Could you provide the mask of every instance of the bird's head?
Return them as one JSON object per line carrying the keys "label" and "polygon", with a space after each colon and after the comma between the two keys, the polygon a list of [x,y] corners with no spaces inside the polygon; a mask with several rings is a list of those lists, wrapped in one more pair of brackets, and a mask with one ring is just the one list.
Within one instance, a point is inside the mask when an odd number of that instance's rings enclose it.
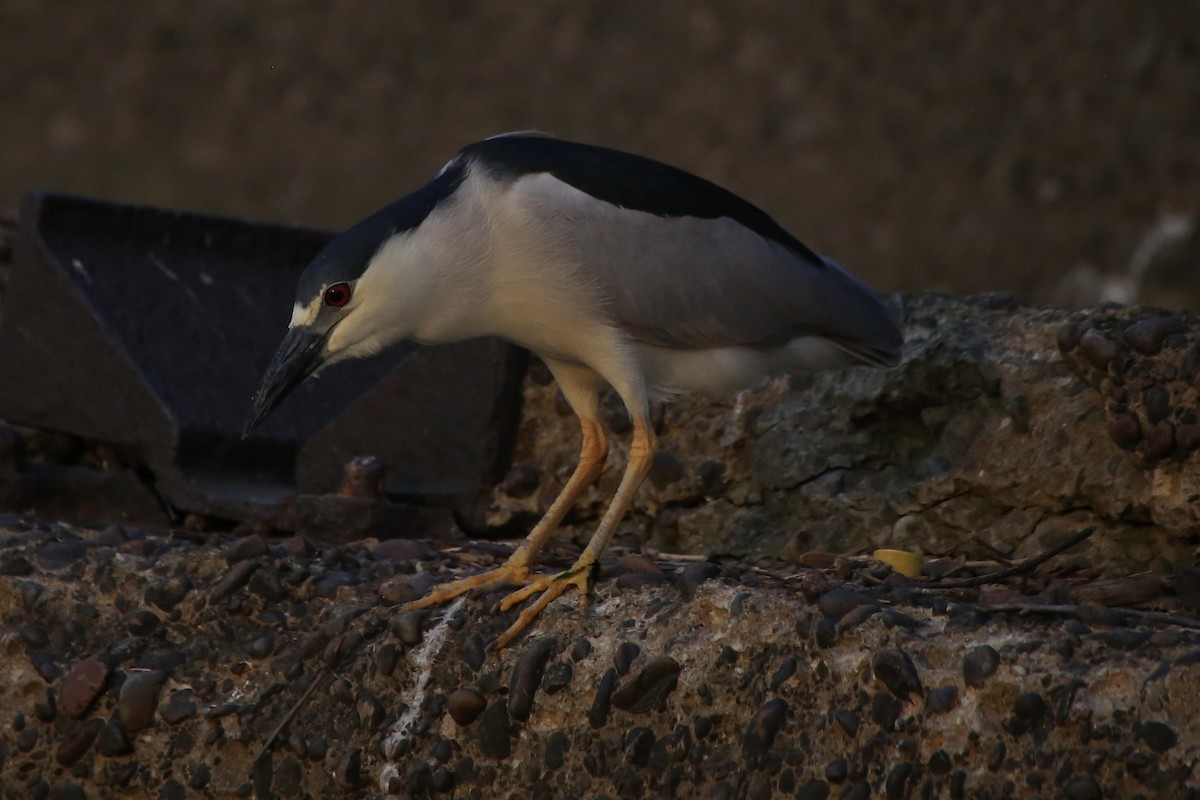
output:
{"label": "bird's head", "polygon": [[411,334],[415,315],[426,299],[430,233],[421,234],[423,222],[451,200],[465,176],[465,166],[457,159],[451,162],[426,186],[384,208],[331,240],[302,273],[297,288],[290,325],[262,380],[244,428],[245,434],[258,425],[296,386],[325,367],[343,360],[372,355]]}

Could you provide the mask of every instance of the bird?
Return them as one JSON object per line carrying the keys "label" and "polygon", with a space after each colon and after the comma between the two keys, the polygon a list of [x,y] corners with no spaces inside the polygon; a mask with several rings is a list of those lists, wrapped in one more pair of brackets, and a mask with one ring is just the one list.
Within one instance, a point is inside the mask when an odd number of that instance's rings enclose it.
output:
{"label": "bird", "polygon": [[[441,584],[400,610],[433,607],[479,588],[516,587],[498,605],[502,613],[534,597],[492,647],[502,648],[524,631],[548,604],[575,587],[586,612],[593,571],[651,466],[657,445],[649,404],[689,392],[720,396],[758,385],[773,375],[857,366],[892,367],[900,361],[903,336],[897,317],[878,294],[838,263],[814,252],[751,202],[697,175],[644,156],[531,131],[489,137],[463,147],[421,188],[395,201],[332,239],[304,269],[298,281],[289,327],[252,400],[244,431],[254,429],[300,382],[339,361],[370,356],[403,339],[431,345],[495,336],[530,350],[545,363],[580,423],[582,441],[577,465],[558,495],[510,558],[492,570]],[[584,489],[598,478],[610,449],[599,415],[600,391],[612,388],[628,411],[633,429],[622,478],[587,545],[572,566],[558,573],[534,574],[534,560]]]}

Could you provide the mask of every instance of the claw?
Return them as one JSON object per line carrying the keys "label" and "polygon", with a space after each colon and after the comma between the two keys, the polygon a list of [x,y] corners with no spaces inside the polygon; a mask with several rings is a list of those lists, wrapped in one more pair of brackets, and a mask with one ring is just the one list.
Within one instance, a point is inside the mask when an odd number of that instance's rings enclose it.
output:
{"label": "claw", "polygon": [[526,566],[509,561],[499,567],[480,574],[467,577],[436,586],[424,597],[402,605],[398,611],[403,612],[421,609],[443,604],[475,589],[500,585],[524,586],[528,582],[529,574]]}
{"label": "claw", "polygon": [[593,561],[584,563],[582,559],[569,569],[561,573],[543,576],[534,580],[505,597],[499,605],[499,611],[504,612],[534,595],[540,592],[540,596],[528,607],[522,610],[516,621],[493,643],[491,649],[498,650],[504,647],[529,626],[542,610],[572,586],[579,590],[582,608],[586,613]]}

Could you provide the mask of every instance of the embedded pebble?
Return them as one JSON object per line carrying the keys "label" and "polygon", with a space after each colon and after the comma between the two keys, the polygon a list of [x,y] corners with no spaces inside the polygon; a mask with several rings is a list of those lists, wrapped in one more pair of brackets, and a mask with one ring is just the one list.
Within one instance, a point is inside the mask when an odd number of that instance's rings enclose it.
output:
{"label": "embedded pebble", "polygon": [[543,690],[548,694],[554,694],[568,686],[573,678],[573,668],[570,661],[558,660],[549,665],[546,670],[542,684]]}
{"label": "embedded pebble", "polygon": [[1026,692],[1018,695],[1013,702],[1013,712],[1018,719],[1031,725],[1037,725],[1042,721],[1047,711],[1047,706],[1041,695],[1036,692]]}
{"label": "embedded pebble", "polygon": [[263,558],[269,554],[269,549],[265,539],[262,535],[256,533],[241,538],[226,548],[225,555],[227,563],[233,564],[242,560]]}
{"label": "embedded pebble", "polygon": [[548,738],[544,755],[544,764],[551,769],[559,769],[564,763],[566,754],[570,748],[570,739],[563,731],[555,731]]}
{"label": "embedded pebble", "polygon": [[695,595],[701,585],[707,581],[717,577],[722,573],[719,565],[709,562],[702,562],[690,564],[682,569],[679,580],[679,589],[684,599],[690,601]]}
{"label": "embedded pebble", "polygon": [[135,733],[151,725],[158,700],[158,693],[166,677],[166,673],[159,670],[152,670],[145,672],[136,672],[127,676],[119,691],[117,705],[117,715],[124,729],[130,733]]}
{"label": "embedded pebble", "polygon": [[612,705],[619,709],[633,713],[643,713],[659,708],[664,702],[667,696],[675,689],[681,669],[680,664],[668,656],[656,656],[630,681],[614,692],[611,697]]}
{"label": "embedded pebble", "polygon": [[110,720],[104,726],[100,733],[97,748],[101,755],[111,758],[132,754],[134,750],[133,744],[126,732],[116,720]]}
{"label": "embedded pebble", "polygon": [[159,708],[159,714],[168,725],[176,725],[195,716],[197,712],[197,705],[192,699],[192,689],[183,689],[172,693],[168,700]]}
{"label": "embedded pebble", "polygon": [[1101,800],[1104,794],[1095,779],[1089,776],[1070,779],[1063,788],[1064,797],[1068,800]]}
{"label": "embedded pebble", "polygon": [[923,688],[915,666],[907,653],[895,648],[888,648],[875,651],[872,655],[872,667],[875,677],[883,683],[894,696],[906,701],[911,694],[923,694]]}
{"label": "embedded pebble", "polygon": [[982,688],[990,677],[995,674],[999,667],[1001,660],[997,651],[989,645],[981,645],[974,648],[963,659],[963,676],[966,684],[974,688]]}
{"label": "embedded pebble", "polygon": [[1142,724],[1140,731],[1140,738],[1153,750],[1157,753],[1165,753],[1178,743],[1178,737],[1169,725],[1156,721],[1149,721]]}
{"label": "embedded pebble", "polygon": [[818,609],[823,616],[832,620],[840,620],[848,613],[861,606],[877,606],[875,599],[869,595],[852,589],[838,588],[829,591],[822,595],[818,601]]}
{"label": "embedded pebble", "polygon": [[838,641],[838,628],[835,620],[828,617],[823,617],[817,624],[815,636],[815,641],[819,648],[826,649],[833,646]]}
{"label": "embedded pebble", "polygon": [[251,574],[248,583],[249,591],[268,602],[277,602],[286,598],[288,593],[277,573],[274,569],[268,566],[262,566]]}
{"label": "embedded pebble", "polygon": [[523,722],[528,719],[532,710],[534,698],[540,686],[547,661],[557,646],[557,637],[549,636],[538,639],[523,650],[514,666],[509,684],[508,705],[509,716]]}
{"label": "embedded pebble", "polygon": [[94,718],[67,728],[63,733],[58,747],[55,752],[55,760],[64,767],[70,767],[80,760],[91,747],[97,736],[105,724],[102,719]]}
{"label": "embedded pebble", "polygon": [[50,542],[39,548],[35,558],[39,567],[46,571],[54,571],[74,565],[83,559],[89,550],[96,546],[94,543],[76,539],[57,542]]}
{"label": "embedded pebble", "polygon": [[925,711],[934,714],[943,714],[952,710],[958,705],[958,690],[952,686],[931,689],[926,696],[925,703]]}
{"label": "embedded pebble", "polygon": [[885,626],[890,629],[898,627],[911,630],[921,627],[922,623],[915,618],[891,608],[886,608],[882,611],[881,618]]}
{"label": "embedded pebble", "polygon": [[[435,555],[436,551],[428,542],[409,539],[385,539],[375,544],[370,553],[377,559],[401,562],[407,562],[427,559]],[[431,588],[427,586],[423,589]]]}
{"label": "embedded pebble", "polygon": [[477,720],[487,706],[487,700],[472,688],[461,687],[449,693],[450,695],[446,700],[446,711],[459,727],[466,728],[471,723]]}
{"label": "embedded pebble", "polygon": [[614,655],[613,663],[619,675],[623,677],[627,675],[633,663],[641,652],[641,648],[635,643],[626,641],[619,645]]}
{"label": "embedded pebble", "polygon": [[872,695],[870,709],[871,720],[888,732],[893,731],[903,709],[901,701],[883,692]]}
{"label": "embedded pebble", "polygon": [[364,783],[361,771],[362,763],[362,752],[360,748],[349,748],[340,755],[333,771],[334,779],[338,786],[344,789],[357,789]]}
{"label": "embedded pebble", "polygon": [[394,615],[389,622],[390,629],[405,647],[414,647],[422,641],[423,635],[422,626],[429,613],[425,608],[413,611],[405,612]]}
{"label": "embedded pebble", "polygon": [[825,778],[828,782],[836,784],[842,783],[848,777],[849,771],[849,763],[844,759],[836,759],[826,764],[824,771]]}
{"label": "embedded pebble", "polygon": [[1104,370],[1119,354],[1119,345],[1097,329],[1093,328],[1085,332],[1079,339],[1079,346],[1085,357],[1098,369]]}
{"label": "embedded pebble", "polygon": [[212,589],[211,596],[213,600],[220,600],[232,595],[247,585],[253,573],[263,565],[258,561],[241,560],[234,563],[226,572],[222,578]]}
{"label": "embedded pebble", "polygon": [[1164,341],[1169,335],[1185,331],[1187,326],[1182,320],[1174,316],[1156,316],[1140,320],[1128,326],[1122,333],[1122,338],[1135,350],[1145,355],[1155,355],[1161,350]]}
{"label": "embedded pebble", "polygon": [[589,640],[585,638],[580,638],[575,641],[570,654],[573,661],[577,662],[581,661],[591,653],[592,646]]}
{"label": "embedded pebble", "polygon": [[615,668],[610,667],[605,671],[597,688],[596,694],[586,716],[591,726],[595,728],[603,727],[607,722],[612,702],[612,697],[616,688],[618,676]]}
{"label": "embedded pebble", "polygon": [[109,674],[109,667],[97,658],[93,657],[80,662],[64,677],[59,690],[58,703],[64,713],[71,717],[76,718],[83,716],[103,688]]}
{"label": "embedded pebble", "polygon": [[511,754],[511,739],[510,720],[507,704],[502,700],[497,700],[488,705],[481,718],[478,733],[479,750],[485,756],[495,759],[507,759]]}
{"label": "embedded pebble", "polygon": [[750,720],[743,736],[742,745],[743,754],[753,763],[761,761],[774,742],[777,734],[785,721],[788,710],[788,703],[780,697],[765,702]]}
{"label": "embedded pebble", "polygon": [[772,677],[768,687],[772,691],[776,691],[781,685],[795,674],[797,667],[797,661],[794,657],[788,656],[781,664]]}
{"label": "embedded pebble", "polygon": [[635,727],[626,732],[622,742],[626,761],[634,766],[645,767],[649,761],[651,752],[656,741],[655,733],[647,727]]}
{"label": "embedded pebble", "polygon": [[853,738],[858,732],[860,725],[860,719],[857,713],[850,710],[842,709],[834,712],[834,719],[846,734]]}
{"label": "embedded pebble", "polygon": [[477,672],[481,669],[486,660],[487,646],[483,637],[478,633],[471,633],[464,639],[462,647],[462,654],[464,662],[472,671]]}
{"label": "embedded pebble", "polygon": [[914,765],[908,761],[897,764],[889,771],[885,781],[885,795],[888,800],[900,800],[907,796],[908,782],[914,770]]}
{"label": "embedded pebble", "polygon": [[165,611],[170,611],[184,599],[193,587],[191,580],[183,575],[157,581],[148,586],[144,595],[145,601]]}
{"label": "embedded pebble", "polygon": [[133,635],[143,637],[153,635],[159,628],[161,624],[160,618],[153,612],[145,609],[141,609],[130,614],[126,624],[128,632]]}

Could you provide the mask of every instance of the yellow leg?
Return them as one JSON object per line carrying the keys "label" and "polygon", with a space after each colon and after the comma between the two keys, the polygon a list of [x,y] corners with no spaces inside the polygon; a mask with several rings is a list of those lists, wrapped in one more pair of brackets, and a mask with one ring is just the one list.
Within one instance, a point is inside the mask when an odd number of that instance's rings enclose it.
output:
{"label": "yellow leg", "polygon": [[586,608],[590,578],[595,564],[609,543],[631,502],[636,491],[645,478],[652,461],[655,444],[654,435],[644,415],[634,414],[634,430],[629,452],[629,459],[619,487],[587,547],[572,567],[561,573],[540,577],[504,598],[499,606],[502,612],[536,594],[542,593],[495,642],[494,649],[501,649],[525,629],[547,605],[573,585],[579,590],[582,604]]}
{"label": "yellow leg", "polygon": [[580,419],[583,437],[579,463],[562,491],[519,548],[498,568],[437,586],[425,597],[403,605],[399,611],[409,611],[439,605],[477,588],[498,585],[524,586],[528,581],[530,565],[580,494],[599,474],[607,457],[608,445],[602,428],[597,419],[590,414]]}

